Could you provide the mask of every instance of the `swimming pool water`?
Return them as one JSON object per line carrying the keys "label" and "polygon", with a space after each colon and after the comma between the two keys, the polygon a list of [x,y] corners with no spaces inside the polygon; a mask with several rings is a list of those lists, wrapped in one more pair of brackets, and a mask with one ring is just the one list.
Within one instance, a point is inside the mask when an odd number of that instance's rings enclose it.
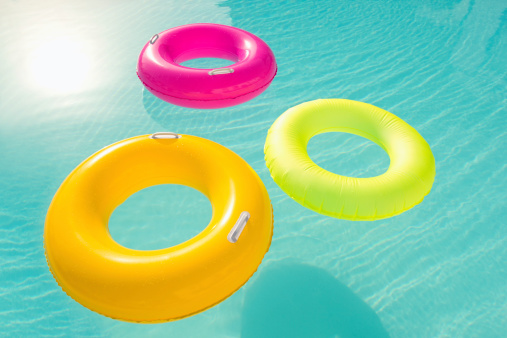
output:
{"label": "swimming pool water", "polygon": [[[503,337],[507,331],[507,234],[506,226],[507,156],[507,2],[500,0],[424,1],[220,1],[216,0],[129,2],[91,0],[86,2],[0,0],[0,283],[0,331],[3,336],[71,336],[274,337]],[[69,298],[54,281],[45,262],[42,238],[45,214],[59,185],[75,166],[99,149],[124,138],[159,131],[173,131],[208,138],[232,149],[251,165],[265,183],[273,203],[275,226],[272,246],[254,277],[232,297],[204,313],[176,322],[148,325],[119,322],[94,313]],[[294,105],[319,98],[346,98],[370,103],[396,114],[418,130],[431,146],[438,170],[432,191],[421,204],[399,216],[375,222],[353,222],[329,218],[307,210],[289,198],[272,182],[262,156],[267,129],[281,113]],[[178,25],[196,22],[212,22],[231,25],[253,32],[269,44],[277,58],[279,73],[265,93],[242,105],[210,112],[171,106],[144,90],[134,71],[140,49],[153,34]],[[123,245],[142,249],[159,248],[189,238],[206,226],[212,211],[207,199],[189,188],[164,186],[137,193],[115,211],[111,220],[112,236]],[[325,134],[310,140],[310,157],[324,168],[348,175],[363,176],[379,174],[389,166],[389,158],[371,141],[344,134]]]}

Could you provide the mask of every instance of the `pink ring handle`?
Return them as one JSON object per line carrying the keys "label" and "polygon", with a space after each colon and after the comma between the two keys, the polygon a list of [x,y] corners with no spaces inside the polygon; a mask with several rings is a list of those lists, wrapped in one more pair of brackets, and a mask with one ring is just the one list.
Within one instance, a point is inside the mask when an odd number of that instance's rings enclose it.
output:
{"label": "pink ring handle", "polygon": [[[137,75],[147,89],[157,97],[170,103],[184,107],[209,109],[227,107],[243,103],[259,95],[269,86],[277,72],[277,67],[274,54],[266,43],[256,36],[239,28],[216,24],[191,24],[173,28],[155,35],[144,47],[140,54],[137,66]],[[215,69],[199,69],[182,66],[182,62],[192,59],[205,57],[226,59],[235,62],[233,65]]]}

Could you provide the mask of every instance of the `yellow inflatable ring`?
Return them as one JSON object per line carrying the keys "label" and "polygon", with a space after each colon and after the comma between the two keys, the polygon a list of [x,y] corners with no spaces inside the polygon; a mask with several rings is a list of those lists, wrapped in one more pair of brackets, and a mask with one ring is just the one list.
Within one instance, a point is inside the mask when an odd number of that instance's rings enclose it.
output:
{"label": "yellow inflatable ring", "polygon": [[[302,205],[324,215],[351,220],[375,220],[390,217],[401,213],[420,203],[430,191],[435,177],[435,161],[429,145],[417,131],[395,115],[372,105],[355,101],[340,99],[327,99],[303,103],[288,110],[277,119],[269,130],[265,145],[265,160],[272,177],[285,193]],[[376,143],[387,152],[391,160],[388,170],[383,174],[376,177],[364,178],[347,177],[335,174],[320,167],[311,160],[306,151],[308,142],[313,136],[327,132],[345,132],[362,136]]]}
{"label": "yellow inflatable ring", "polygon": [[[64,181],[55,195],[47,213],[44,235],[45,252],[49,267],[58,283],[67,294],[86,307],[111,318],[135,322],[161,322],[178,319],[198,313],[222,301],[242,286],[257,269],[270,245],[273,226],[272,209],[268,194],[261,180],[250,166],[232,151],[214,142],[193,136],[170,133],[158,133],[123,140],[99,151],[80,164]],[[181,184],[197,189],[209,198],[213,208],[213,214],[210,223],[200,234],[181,244],[161,250],[143,251],[126,248],[115,242],[109,234],[107,224],[112,211],[136,191],[158,184]]]}

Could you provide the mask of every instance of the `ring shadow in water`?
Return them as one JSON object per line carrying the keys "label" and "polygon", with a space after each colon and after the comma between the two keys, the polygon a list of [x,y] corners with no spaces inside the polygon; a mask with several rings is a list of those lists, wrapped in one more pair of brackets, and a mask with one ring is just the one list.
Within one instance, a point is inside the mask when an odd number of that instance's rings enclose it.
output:
{"label": "ring shadow in water", "polygon": [[317,267],[296,263],[283,262],[273,263],[266,268],[261,270],[258,279],[246,290],[245,301],[242,317],[241,338],[257,337],[373,337],[380,338],[389,336],[376,313],[348,288],[326,271]]}
{"label": "ring shadow in water", "polygon": [[[187,125],[189,121],[181,121],[181,119],[194,119],[195,117],[191,110],[187,108],[184,108],[170,104],[158,98],[143,87],[142,94],[142,102],[146,112],[152,119],[164,128],[169,128],[169,129]],[[175,116],[179,117],[176,120]]]}
{"label": "ring shadow in water", "polygon": [[230,120],[230,116],[234,112],[233,108],[228,108],[207,110],[188,108],[177,106],[166,102],[158,98],[143,87],[142,100],[144,108],[150,118],[160,125],[165,131],[169,131],[193,135],[198,135],[202,137],[208,137],[216,133],[216,128],[212,127],[217,125],[219,121],[226,121]]}

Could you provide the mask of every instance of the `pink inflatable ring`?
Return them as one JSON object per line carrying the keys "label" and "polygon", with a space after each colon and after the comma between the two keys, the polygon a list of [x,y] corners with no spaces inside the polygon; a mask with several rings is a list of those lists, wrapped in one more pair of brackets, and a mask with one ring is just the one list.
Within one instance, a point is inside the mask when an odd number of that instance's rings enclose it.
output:
{"label": "pink inflatable ring", "polygon": [[[266,43],[254,35],[238,28],[216,24],[191,24],[173,28],[156,35],[146,44],[140,54],[137,66],[138,77],[149,91],[159,98],[173,104],[191,108],[202,108],[207,109],[227,107],[243,103],[261,94],[269,85],[276,74],[277,68],[274,55]],[[236,62],[232,65],[215,69],[203,69],[189,68],[179,64],[185,61],[203,57],[225,59]]]}

